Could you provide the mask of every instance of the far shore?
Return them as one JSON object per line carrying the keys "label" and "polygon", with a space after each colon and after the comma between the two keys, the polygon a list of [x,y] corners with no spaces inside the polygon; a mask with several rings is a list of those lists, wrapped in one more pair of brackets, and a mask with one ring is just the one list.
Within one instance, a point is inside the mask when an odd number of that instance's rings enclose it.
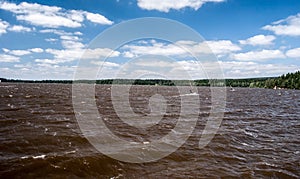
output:
{"label": "far shore", "polygon": [[76,84],[80,83],[85,84],[113,85],[140,85],[163,86],[186,86],[219,87],[225,87],[223,86],[230,87],[232,91],[232,89],[237,87],[256,88],[282,89],[300,89],[300,71],[294,73],[289,73],[285,75],[278,77],[267,77],[253,78],[231,79],[210,79],[188,80],[176,80],[154,79],[116,79],[82,80],[28,80],[14,79],[0,78],[0,83],[33,83],[38,84],[36,83],[51,84]]}

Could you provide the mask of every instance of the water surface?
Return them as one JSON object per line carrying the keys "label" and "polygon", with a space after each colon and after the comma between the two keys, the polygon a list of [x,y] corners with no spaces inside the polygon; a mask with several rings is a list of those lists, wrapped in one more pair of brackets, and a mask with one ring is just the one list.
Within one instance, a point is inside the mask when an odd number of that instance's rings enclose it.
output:
{"label": "water surface", "polygon": [[[198,149],[198,143],[200,138],[211,107],[210,88],[198,88],[200,100],[200,113],[196,127],[186,143],[175,152],[165,158],[151,163],[137,164],[122,162],[112,159],[98,152],[83,136],[80,130],[75,117],[72,104],[72,86],[65,84],[28,84],[0,83],[0,174],[0,178],[67,177],[134,178],[158,178],[162,177],[177,178],[240,177],[255,178],[259,177],[290,178],[300,178],[300,91],[294,90],[282,90],[237,88],[234,92],[227,90],[227,103],[223,120],[220,128],[212,141],[203,149]],[[114,111],[110,96],[110,85],[96,85],[96,96],[98,109],[108,127],[117,135],[125,140],[138,142],[155,140],[167,134],[176,124],[180,109],[180,101],[177,88],[162,86],[133,86],[130,95],[131,106],[136,115],[149,115],[149,98],[156,93],[165,96],[168,105],[165,116],[158,124],[146,129],[139,130],[123,123],[119,119]]]}

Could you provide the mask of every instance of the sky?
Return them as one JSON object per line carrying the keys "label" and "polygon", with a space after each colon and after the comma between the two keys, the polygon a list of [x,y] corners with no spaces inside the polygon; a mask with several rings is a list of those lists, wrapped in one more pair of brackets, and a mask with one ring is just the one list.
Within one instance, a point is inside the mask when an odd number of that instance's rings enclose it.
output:
{"label": "sky", "polygon": [[[201,61],[203,69],[199,69],[184,50],[186,47],[196,54],[203,53],[203,46],[208,46],[213,53],[215,60],[220,67],[225,78],[245,78],[278,76],[283,74],[300,70],[300,0],[294,0],[66,0],[6,1],[0,0],[0,77],[4,78],[42,80],[47,79],[73,79],[81,60],[89,59],[90,63],[99,70],[96,78],[148,78],[147,74],[166,75],[172,75],[170,78],[183,79],[189,75],[194,79],[207,78],[205,71],[213,62]],[[182,39],[172,42],[153,38],[135,39],[114,49],[107,47],[94,47],[95,41],[99,40],[99,35],[131,20],[147,17],[156,17],[165,18],[185,25],[192,29],[202,37],[204,41],[195,41]],[[111,40],[124,36],[132,31],[131,27],[106,38]],[[176,31],[178,29],[169,29],[175,36],[181,33]],[[104,62],[100,59],[109,53],[110,57]],[[152,31],[151,26],[144,31]],[[133,28],[141,29],[146,28],[142,26]],[[87,67],[85,71],[91,71]]]}

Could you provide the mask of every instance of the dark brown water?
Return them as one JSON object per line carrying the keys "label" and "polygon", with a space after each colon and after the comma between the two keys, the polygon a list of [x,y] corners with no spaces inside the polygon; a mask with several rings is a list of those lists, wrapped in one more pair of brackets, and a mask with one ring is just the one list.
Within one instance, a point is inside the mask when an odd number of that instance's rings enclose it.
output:
{"label": "dark brown water", "polygon": [[[140,164],[133,164],[114,160],[100,153],[83,137],[76,120],[73,109],[71,96],[72,86],[63,84],[20,84],[0,83],[0,178],[29,178],[38,177],[71,178],[84,177],[107,178],[192,178],[233,177],[256,178],[260,177],[275,178],[300,178],[300,91],[292,90],[278,90],[238,88],[233,92],[228,90],[227,97],[227,105],[221,126],[214,138],[205,148],[201,149],[197,147],[206,120],[211,106],[210,101],[210,88],[198,88],[201,102],[199,119],[197,125],[192,134],[185,144],[172,154],[155,162]],[[178,91],[173,87],[134,86],[130,95],[131,106],[134,112],[141,115],[149,114],[148,102],[150,96],[157,92],[165,96],[168,101],[168,113],[160,123],[146,130],[137,130],[120,122],[112,107],[109,86],[96,86],[96,96],[99,112],[106,120],[107,126],[117,135],[129,141],[154,140],[167,134],[174,126],[178,118],[180,107],[180,101],[170,96],[178,95]]]}

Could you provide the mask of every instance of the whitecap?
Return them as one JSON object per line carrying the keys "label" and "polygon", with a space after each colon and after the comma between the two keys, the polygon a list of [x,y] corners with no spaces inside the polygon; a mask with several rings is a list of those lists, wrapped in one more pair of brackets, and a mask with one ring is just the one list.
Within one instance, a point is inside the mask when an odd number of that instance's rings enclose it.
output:
{"label": "whitecap", "polygon": [[52,167],[57,168],[61,168],[61,167],[56,165],[50,164]]}
{"label": "whitecap", "polygon": [[72,154],[76,153],[76,150],[71,150],[73,151],[68,151],[64,153],[66,154]]}
{"label": "whitecap", "polygon": [[251,136],[255,138],[259,137],[258,136],[257,134],[246,131],[244,131],[245,134]]}
{"label": "whitecap", "polygon": [[117,179],[121,177],[123,177],[123,175],[121,174],[118,175],[110,178],[111,179]]}
{"label": "whitecap", "polygon": [[44,155],[34,156],[31,158],[35,159],[43,159],[47,156],[43,154]]}
{"label": "whitecap", "polygon": [[21,159],[26,159],[30,157],[31,156],[25,156],[21,157]]}
{"label": "whitecap", "polygon": [[245,146],[249,146],[249,144],[245,143],[240,143]]}

